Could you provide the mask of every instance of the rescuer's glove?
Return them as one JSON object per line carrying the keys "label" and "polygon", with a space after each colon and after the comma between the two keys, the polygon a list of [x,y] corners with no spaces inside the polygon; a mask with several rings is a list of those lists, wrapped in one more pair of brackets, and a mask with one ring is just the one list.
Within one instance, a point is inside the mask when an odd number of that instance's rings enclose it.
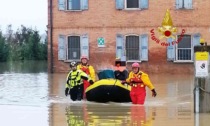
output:
{"label": "rescuer's glove", "polygon": [[155,97],[156,97],[157,93],[156,93],[155,89],[151,90],[152,92],[152,96]]}
{"label": "rescuer's glove", "polygon": [[69,88],[66,88],[65,91],[65,92],[66,97],[69,93]]}
{"label": "rescuer's glove", "polygon": [[89,82],[91,85],[94,84],[93,80],[89,80]]}

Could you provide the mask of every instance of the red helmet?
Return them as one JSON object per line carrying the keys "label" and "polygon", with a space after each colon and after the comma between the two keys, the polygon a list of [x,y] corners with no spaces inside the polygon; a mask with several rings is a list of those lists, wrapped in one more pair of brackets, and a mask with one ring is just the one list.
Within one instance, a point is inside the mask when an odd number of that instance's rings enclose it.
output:
{"label": "red helmet", "polygon": [[81,56],[80,60],[81,59],[82,60],[83,59],[87,59],[88,61],[88,57],[86,56]]}
{"label": "red helmet", "polygon": [[132,64],[132,68],[135,67],[139,68],[140,67],[139,63],[136,62]]}

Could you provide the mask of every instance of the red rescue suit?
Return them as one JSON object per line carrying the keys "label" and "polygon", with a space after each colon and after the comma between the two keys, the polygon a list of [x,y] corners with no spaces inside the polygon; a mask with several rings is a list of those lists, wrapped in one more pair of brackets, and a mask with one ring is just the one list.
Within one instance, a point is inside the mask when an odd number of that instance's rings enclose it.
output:
{"label": "red rescue suit", "polygon": [[[87,88],[91,85],[90,84],[87,80],[83,80],[84,86],[83,98],[86,98],[85,92],[86,88]],[[84,72],[89,76],[90,76],[90,74],[89,67],[83,67],[83,65],[80,69]]]}
{"label": "red rescue suit", "polygon": [[130,85],[132,86],[130,93],[130,96],[133,104],[144,104],[146,95],[146,92],[145,85],[144,85],[142,80],[141,79],[141,75],[137,75],[130,79],[131,83]]}
{"label": "red rescue suit", "polygon": [[155,89],[154,88],[154,87],[149,78],[147,74],[142,72],[142,71],[137,72],[139,73],[135,73],[131,72],[130,71],[129,76],[126,80],[126,82],[128,82],[131,86],[130,96],[133,104],[144,104],[146,95],[146,86],[151,90]]}

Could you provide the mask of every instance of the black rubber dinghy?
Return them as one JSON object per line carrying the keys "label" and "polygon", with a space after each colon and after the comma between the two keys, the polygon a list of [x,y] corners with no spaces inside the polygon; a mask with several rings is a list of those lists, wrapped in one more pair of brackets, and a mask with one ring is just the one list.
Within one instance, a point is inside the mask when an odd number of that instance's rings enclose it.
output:
{"label": "black rubber dinghy", "polygon": [[103,79],[96,82],[92,85],[87,88],[86,91],[86,97],[88,101],[101,102],[99,103],[114,102],[121,102],[119,103],[127,102],[131,102],[130,96],[130,92],[131,88],[129,85],[125,85],[121,84],[121,81],[116,79]]}

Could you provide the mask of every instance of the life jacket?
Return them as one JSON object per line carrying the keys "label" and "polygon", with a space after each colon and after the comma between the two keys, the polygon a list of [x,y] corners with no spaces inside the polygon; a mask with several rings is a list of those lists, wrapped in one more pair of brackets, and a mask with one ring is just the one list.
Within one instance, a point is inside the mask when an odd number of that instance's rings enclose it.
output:
{"label": "life jacket", "polygon": [[70,88],[74,88],[72,87],[82,84],[81,81],[81,77],[79,75],[80,72],[77,70],[78,71],[73,71],[69,74],[68,79],[68,83],[70,86]]}
{"label": "life jacket", "polygon": [[90,75],[89,65],[85,66],[81,65],[80,69],[88,75]]}
{"label": "life jacket", "polygon": [[130,80],[132,83],[132,81],[136,82],[134,83],[129,84],[133,87],[140,87],[145,88],[145,84],[144,86],[142,79],[141,78],[142,73],[140,72],[136,74],[133,74],[133,76]]}

